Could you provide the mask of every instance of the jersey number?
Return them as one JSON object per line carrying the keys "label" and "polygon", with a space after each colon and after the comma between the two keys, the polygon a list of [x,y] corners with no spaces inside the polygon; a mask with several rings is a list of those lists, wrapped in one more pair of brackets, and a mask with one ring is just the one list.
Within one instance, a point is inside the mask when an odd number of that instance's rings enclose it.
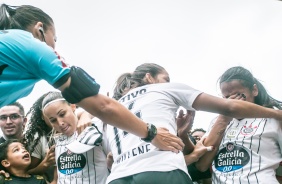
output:
{"label": "jersey number", "polygon": [[[116,147],[117,145],[118,154],[121,154],[122,153],[121,148],[120,134],[118,134],[119,128],[118,130],[115,126],[114,129],[114,135],[116,135],[115,137]],[[133,102],[129,104],[128,109],[131,110],[132,110],[135,102],[134,100]],[[133,113],[139,118],[141,118],[141,111],[137,111],[139,112]],[[129,132],[123,131],[122,132],[122,136],[125,137],[128,133]]]}

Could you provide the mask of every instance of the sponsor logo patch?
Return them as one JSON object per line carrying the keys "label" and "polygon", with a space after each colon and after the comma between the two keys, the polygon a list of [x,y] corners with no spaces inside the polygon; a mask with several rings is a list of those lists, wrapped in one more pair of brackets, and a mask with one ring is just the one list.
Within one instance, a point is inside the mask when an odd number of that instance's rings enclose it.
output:
{"label": "sponsor logo patch", "polygon": [[63,153],[59,156],[57,161],[58,165],[58,169],[62,174],[69,175],[76,173],[80,171],[85,167],[86,163],[86,159],[84,155],[82,154],[77,154],[73,153],[69,150]]}
{"label": "sponsor logo patch", "polygon": [[244,167],[250,160],[250,156],[249,154],[244,148],[233,143],[228,143],[225,147],[220,150],[216,156],[215,161],[215,168],[219,171],[225,173],[238,170]]}

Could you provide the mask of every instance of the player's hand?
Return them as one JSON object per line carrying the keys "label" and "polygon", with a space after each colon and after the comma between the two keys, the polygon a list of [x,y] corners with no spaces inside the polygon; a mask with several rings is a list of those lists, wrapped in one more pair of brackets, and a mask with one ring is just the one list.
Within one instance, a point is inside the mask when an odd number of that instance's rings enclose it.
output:
{"label": "player's hand", "polygon": [[[4,171],[4,170],[0,170],[0,184],[2,184],[3,183],[4,184],[4,180],[5,180],[5,178],[9,178],[10,177],[10,174]],[[2,182],[2,183],[1,182]]]}
{"label": "player's hand", "polygon": [[112,165],[114,161],[112,152],[109,152],[107,156],[107,167],[110,171],[112,166]]}
{"label": "player's hand", "polygon": [[164,128],[157,128],[157,134],[154,139],[153,139],[151,143],[158,148],[162,150],[169,151],[173,151],[171,152],[177,153],[180,151],[182,151],[184,147],[184,144],[180,138],[170,133],[169,133],[168,129]]}
{"label": "player's hand", "polygon": [[203,145],[203,140],[204,142],[205,138],[202,138],[202,139],[198,141],[194,148],[193,152],[184,156],[186,164],[187,165],[189,165],[193,163],[198,161],[206,152],[214,150],[213,146],[207,146],[207,147]]}
{"label": "player's hand", "polygon": [[214,150],[214,147],[212,146],[204,146],[204,144],[203,144],[205,139],[207,138],[203,137],[202,139],[197,142],[194,148],[194,151],[193,152],[197,153],[197,154],[199,158],[203,156],[206,152]]}
{"label": "player's hand", "polygon": [[[227,98],[229,99],[233,99],[246,101],[246,95],[242,93],[238,93],[231,95]],[[232,121],[233,118],[231,117],[226,116],[222,115],[219,115],[219,118],[223,119],[221,120],[227,123],[230,123],[228,122]]]}
{"label": "player's hand", "polygon": [[85,112],[82,113],[82,115],[80,115],[77,126],[77,131],[78,135],[87,127],[92,125],[92,121],[91,123],[93,116],[85,111]]}
{"label": "player's hand", "polygon": [[186,114],[184,114],[183,110],[180,110],[177,117],[176,116],[177,129],[178,135],[179,137],[183,137],[183,136],[187,137],[187,132],[188,134],[191,130],[194,122],[195,112],[196,111],[193,111],[187,110]]}
{"label": "player's hand", "polygon": [[46,155],[43,161],[44,165],[47,167],[54,166],[56,164],[55,159],[55,145],[51,146]]}

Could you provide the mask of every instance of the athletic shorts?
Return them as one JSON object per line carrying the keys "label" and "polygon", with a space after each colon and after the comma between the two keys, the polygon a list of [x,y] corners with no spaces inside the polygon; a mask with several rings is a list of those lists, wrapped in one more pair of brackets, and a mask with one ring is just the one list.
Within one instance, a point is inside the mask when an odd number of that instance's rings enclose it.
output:
{"label": "athletic shorts", "polygon": [[161,172],[153,171],[140,173],[133,175],[117,179],[110,182],[109,184],[171,184],[175,183],[176,184],[193,184],[192,180],[191,179],[186,173],[181,170],[172,170],[174,171],[165,172]]}

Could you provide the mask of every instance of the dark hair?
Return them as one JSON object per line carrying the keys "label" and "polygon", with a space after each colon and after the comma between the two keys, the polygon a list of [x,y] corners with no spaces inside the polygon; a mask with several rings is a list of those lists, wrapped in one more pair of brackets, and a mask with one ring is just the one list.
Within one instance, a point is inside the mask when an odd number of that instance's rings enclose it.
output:
{"label": "dark hair", "polygon": [[11,103],[5,106],[15,106],[19,108],[19,111],[22,116],[26,115],[25,114],[24,108],[22,104],[18,102],[15,102]]}
{"label": "dark hair", "polygon": [[118,100],[127,92],[131,89],[141,86],[146,85],[147,83],[144,79],[146,73],[150,73],[152,77],[155,77],[160,73],[165,70],[162,66],[152,63],[144,63],[137,67],[133,73],[125,73],[120,76],[116,82],[114,89],[114,93],[113,98],[117,100]]}
{"label": "dark hair", "polygon": [[190,134],[191,135],[194,133],[198,131],[205,133],[207,132],[202,128],[197,128],[193,130]]}
{"label": "dark hair", "polygon": [[9,145],[15,142],[18,142],[23,144],[24,145],[22,141],[23,140],[13,139],[9,139],[7,140],[3,143],[0,144],[0,151],[1,149],[0,154],[0,170],[4,170],[6,171],[5,167],[1,164],[2,161],[8,158],[8,149]]}
{"label": "dark hair", "polygon": [[34,25],[38,22],[42,22],[43,24],[43,29],[45,30],[50,26],[54,24],[52,18],[47,14],[40,9],[36,7],[30,5],[12,6],[5,4],[1,4],[0,9],[0,30],[11,29],[17,29],[26,30],[27,32],[28,27]]}
{"label": "dark hair", "polygon": [[27,117],[30,113],[31,115],[29,119],[29,125],[28,129],[27,129],[24,137],[25,143],[29,146],[30,152],[31,153],[33,152],[35,147],[38,143],[41,137],[45,135],[47,137],[47,141],[49,141],[50,137],[48,136],[50,133],[52,129],[48,126],[43,118],[42,107],[42,102],[45,97],[45,96],[49,94],[49,92],[44,94],[36,100],[30,109],[27,113]]}
{"label": "dark hair", "polygon": [[259,92],[254,101],[255,103],[262,106],[271,108],[275,107],[279,109],[282,109],[282,102],[275,99],[268,94],[265,88],[258,79],[255,78],[250,71],[240,66],[236,66],[228,69],[220,76],[219,80],[219,84],[223,83],[224,82],[229,82],[233,80],[238,80],[243,86],[249,88],[247,89],[253,90],[253,85],[256,84]]}
{"label": "dark hair", "polygon": [[[44,110],[45,106],[50,102],[55,100],[58,99],[62,98],[63,100],[63,97],[61,93],[62,92],[54,91],[52,92],[50,92],[46,95],[42,101],[42,110]],[[65,102],[67,102],[66,100]]]}

